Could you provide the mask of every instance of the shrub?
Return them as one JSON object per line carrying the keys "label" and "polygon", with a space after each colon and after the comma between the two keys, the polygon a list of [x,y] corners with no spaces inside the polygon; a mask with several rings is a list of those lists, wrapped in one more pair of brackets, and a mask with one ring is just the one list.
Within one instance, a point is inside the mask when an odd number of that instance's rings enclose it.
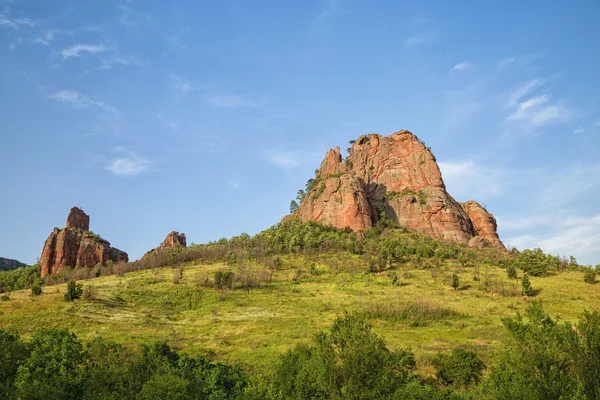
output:
{"label": "shrub", "polygon": [[32,285],[31,290],[32,295],[37,296],[38,296],[42,294],[42,288],[40,283],[38,282],[37,282]]}
{"label": "shrub", "polygon": [[583,279],[585,283],[591,284],[595,283],[596,279],[596,272],[594,269],[590,268],[589,268],[585,271]]}
{"label": "shrub", "polygon": [[91,285],[87,285],[83,290],[82,297],[86,300],[92,300],[97,298],[98,292],[98,291],[96,287]]}
{"label": "shrub", "polygon": [[512,264],[509,264],[507,267],[507,277],[510,278],[516,278],[517,276],[517,271],[516,267]]}
{"label": "shrub", "polygon": [[522,295],[530,296],[530,297],[534,295],[534,292],[530,282],[529,277],[527,274],[523,274],[522,283],[521,281],[522,289]]}
{"label": "shrub", "polygon": [[458,275],[455,272],[452,276],[451,285],[454,290],[457,290],[459,287],[460,283]]}
{"label": "shrub", "polygon": [[175,284],[180,284],[183,278],[183,268],[181,267],[174,269],[172,281]]}
{"label": "shrub", "polygon": [[233,280],[234,276],[232,271],[216,271],[214,274],[214,283],[217,288],[222,289],[227,287],[231,287]]}
{"label": "shrub", "polygon": [[69,281],[67,287],[67,291],[64,295],[65,302],[66,301],[72,301],[76,299],[80,299],[83,293],[83,284],[77,284],[74,280],[70,280],[72,281]]}
{"label": "shrub", "polygon": [[440,353],[434,358],[433,363],[437,371],[437,378],[443,385],[452,385],[456,387],[466,387],[478,383],[481,378],[485,365],[477,353],[465,350],[461,348],[455,348],[450,355]]}

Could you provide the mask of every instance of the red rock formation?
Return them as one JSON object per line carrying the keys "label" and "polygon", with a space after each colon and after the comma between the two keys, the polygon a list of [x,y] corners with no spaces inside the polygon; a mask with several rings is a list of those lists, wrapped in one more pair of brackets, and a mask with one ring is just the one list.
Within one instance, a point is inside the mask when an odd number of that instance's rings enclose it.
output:
{"label": "red rock formation", "polygon": [[184,233],[180,233],[175,231],[172,231],[167,235],[165,239],[157,248],[150,250],[143,255],[140,261],[145,259],[150,256],[158,254],[165,249],[181,247],[186,247],[186,237]]}
{"label": "red rock formation", "polygon": [[72,208],[67,219],[67,226],[63,229],[54,228],[45,243],[40,260],[42,277],[48,274],[59,273],[63,271],[65,267],[72,267],[79,266],[92,267],[98,264],[105,265],[109,260],[115,262],[128,262],[128,257],[126,252],[110,247],[110,243],[89,231],[89,217],[80,208]]}
{"label": "red rock formation", "polygon": [[494,223],[475,226],[466,210],[447,193],[438,165],[431,151],[411,132],[403,130],[386,137],[375,134],[362,135],[353,144],[345,163],[341,157],[339,147],[328,151],[309,191],[293,216],[305,221],[314,220],[339,228],[349,227],[355,231],[360,231],[373,226],[382,215],[402,226],[437,238],[468,244],[474,236],[481,235],[490,246],[504,247],[497,237]]}
{"label": "red rock formation", "polygon": [[467,213],[472,222],[477,237],[481,237],[485,242],[484,246],[487,245],[494,247],[504,247],[503,243],[501,242],[497,233],[497,223],[495,217],[479,204],[476,202],[471,200],[460,204]]}
{"label": "red rock formation", "polygon": [[70,211],[66,221],[66,228],[72,228],[79,229],[87,231],[89,230],[89,217],[84,211],[77,207],[73,207]]}

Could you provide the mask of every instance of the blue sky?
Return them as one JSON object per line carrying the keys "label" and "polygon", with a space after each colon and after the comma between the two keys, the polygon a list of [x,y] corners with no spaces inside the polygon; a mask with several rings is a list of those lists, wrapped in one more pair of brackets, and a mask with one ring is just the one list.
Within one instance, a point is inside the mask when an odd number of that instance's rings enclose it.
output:
{"label": "blue sky", "polygon": [[581,263],[600,264],[600,17],[598,1],[557,2],[539,1],[390,1],[329,0],[283,1],[55,1],[0,0],[0,185],[0,255],[34,263],[52,226],[63,227],[70,206],[81,206],[91,217],[91,228],[135,259],[160,243],[170,230],[186,232],[189,242],[201,243],[246,232],[253,234],[269,227],[289,211],[289,202],[312,175],[329,147],[346,148],[348,141],[366,133],[388,134],[409,128],[431,147],[439,162],[449,191],[458,201],[477,200],[497,216],[502,241],[518,248],[538,246],[554,254],[575,255]]}

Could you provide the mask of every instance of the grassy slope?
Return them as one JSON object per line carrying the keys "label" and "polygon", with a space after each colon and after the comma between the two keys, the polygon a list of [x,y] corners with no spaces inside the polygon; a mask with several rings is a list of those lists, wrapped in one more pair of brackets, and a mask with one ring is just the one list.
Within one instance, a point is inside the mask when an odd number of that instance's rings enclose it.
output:
{"label": "grassy slope", "polygon": [[[67,285],[45,286],[43,295],[32,298],[29,290],[9,293],[10,300],[0,301],[0,328],[13,327],[26,336],[39,327],[66,327],[87,341],[97,335],[126,344],[162,339],[191,354],[211,354],[218,360],[241,362],[248,367],[260,369],[271,364],[278,355],[295,344],[308,341],[312,334],[327,328],[336,316],[345,311],[383,309],[392,314],[407,304],[416,303],[427,310],[445,307],[463,314],[419,324],[387,318],[372,318],[375,330],[383,336],[390,348],[412,347],[423,373],[430,373],[429,361],[436,352],[450,349],[458,345],[471,347],[484,355],[501,346],[505,334],[500,317],[514,314],[528,306],[529,298],[488,293],[479,288],[480,282],[473,281],[474,268],[461,269],[451,263],[445,263],[439,271],[412,269],[407,280],[399,269],[402,286],[392,286],[390,272],[373,273],[333,271],[318,264],[313,274],[305,271],[297,283],[292,280],[297,271],[288,266],[304,264],[305,260],[287,258],[284,264],[289,267],[275,272],[271,283],[247,293],[241,289],[225,291],[197,286],[198,282],[225,266],[221,265],[203,265],[185,266],[182,283],[173,285],[173,268],[163,268],[129,273],[122,277],[110,276],[83,282],[98,288],[98,298],[67,303],[62,299]],[[534,288],[539,290],[536,298],[542,298],[547,312],[573,323],[586,308],[592,310],[600,309],[600,286],[584,284],[581,272],[567,272],[547,277],[531,279]],[[506,288],[520,290],[519,281],[509,281],[503,269],[481,266],[480,273],[504,283]],[[450,277],[456,270],[459,274],[463,288],[455,292],[449,285]],[[360,265],[360,258],[341,254],[340,264]]]}

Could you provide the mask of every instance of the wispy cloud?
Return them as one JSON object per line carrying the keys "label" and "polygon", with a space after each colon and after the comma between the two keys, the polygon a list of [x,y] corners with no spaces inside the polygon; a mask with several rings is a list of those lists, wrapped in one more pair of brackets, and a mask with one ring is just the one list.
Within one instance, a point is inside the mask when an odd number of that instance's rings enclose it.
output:
{"label": "wispy cloud", "polygon": [[472,67],[472,64],[468,62],[464,61],[462,61],[453,66],[451,70],[454,71],[461,71],[466,70]]}
{"label": "wispy cloud", "polygon": [[232,108],[239,107],[253,107],[257,106],[257,104],[248,100],[241,96],[235,95],[217,95],[206,97],[206,101],[211,105],[218,107]]}
{"label": "wispy cloud", "polygon": [[142,13],[122,4],[118,4],[116,7],[120,10],[120,14],[118,19],[119,23],[130,29],[136,29],[141,27],[146,26],[152,27],[157,25],[158,21],[153,17],[147,14]]}
{"label": "wispy cloud", "polygon": [[75,57],[79,57],[81,53],[85,53],[94,54],[101,53],[107,50],[107,49],[103,44],[97,45],[82,44],[78,44],[62,50],[61,53],[64,59]]}
{"label": "wispy cloud", "polygon": [[594,126],[599,127],[600,125],[600,118],[598,119],[594,122]]}
{"label": "wispy cloud", "polygon": [[300,162],[296,156],[289,153],[281,152],[271,152],[268,156],[268,161],[272,164],[278,167],[285,169],[289,169],[294,168],[300,165]]}
{"label": "wispy cloud", "polygon": [[419,46],[420,45],[429,44],[434,42],[434,36],[432,32],[424,32],[416,34],[415,34],[406,38],[404,42],[405,45],[409,47]]}
{"label": "wispy cloud", "polygon": [[171,73],[168,77],[168,86],[172,89],[178,92],[182,93],[186,93],[193,90],[194,87],[191,81],[187,80],[180,76]]}
{"label": "wispy cloud", "polygon": [[536,128],[546,125],[551,125],[568,121],[572,118],[572,112],[564,105],[558,102],[554,102],[548,94],[533,94],[544,85],[544,81],[539,79],[535,79],[519,87],[508,95],[507,106],[510,114],[504,119],[509,123],[519,123],[521,130],[529,131]]}
{"label": "wispy cloud", "polygon": [[580,134],[585,132],[584,128],[578,127],[574,129],[573,133],[576,134]]}
{"label": "wispy cloud", "polygon": [[540,233],[534,233],[511,237],[505,240],[505,243],[518,248],[529,248],[540,247],[545,251],[554,254],[565,255],[577,254],[579,262],[590,264],[600,263],[598,248],[600,248],[600,214],[586,218],[580,217],[573,217],[560,220],[556,220]]}
{"label": "wispy cloud", "polygon": [[150,170],[152,162],[143,157],[138,156],[135,152],[131,151],[119,146],[113,148],[113,153],[117,154],[116,158],[108,161],[105,168],[109,171],[116,175],[125,177],[130,176],[135,176]]}
{"label": "wispy cloud", "polygon": [[502,191],[502,184],[507,172],[497,168],[492,168],[482,165],[471,160],[455,160],[451,161],[444,161],[438,162],[445,183],[448,189],[448,191],[462,200],[472,199],[470,198],[485,199],[497,195]]}
{"label": "wispy cloud", "polygon": [[23,26],[34,27],[37,25],[33,21],[27,18],[12,18],[5,14],[0,14],[0,26],[4,26],[13,29],[18,29]]}
{"label": "wispy cloud", "polygon": [[234,189],[237,190],[241,187],[240,186],[238,182],[234,180],[230,180],[228,183],[229,186]]}
{"label": "wispy cloud", "polygon": [[110,113],[118,113],[118,111],[113,107],[101,101],[94,100],[84,95],[77,91],[63,90],[47,96],[48,99],[57,101],[61,103],[67,104],[76,109],[81,109],[85,108],[96,107]]}
{"label": "wispy cloud", "polygon": [[341,9],[342,1],[340,0],[327,0],[325,8],[317,15],[316,19],[317,21],[321,21],[328,18],[332,16]]}

